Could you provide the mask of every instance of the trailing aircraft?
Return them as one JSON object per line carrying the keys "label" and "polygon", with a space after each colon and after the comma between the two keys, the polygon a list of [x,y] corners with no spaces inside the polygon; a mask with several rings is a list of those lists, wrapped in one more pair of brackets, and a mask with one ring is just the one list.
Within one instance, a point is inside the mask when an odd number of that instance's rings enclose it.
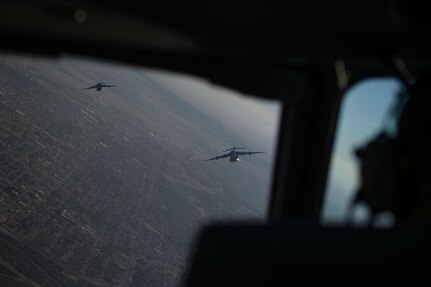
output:
{"label": "trailing aircraft", "polygon": [[87,87],[89,88],[85,88],[82,90],[86,90],[95,88],[97,92],[102,90],[102,88],[107,87],[117,87],[114,85],[110,85],[106,83],[99,82],[99,84],[98,82],[95,86]]}

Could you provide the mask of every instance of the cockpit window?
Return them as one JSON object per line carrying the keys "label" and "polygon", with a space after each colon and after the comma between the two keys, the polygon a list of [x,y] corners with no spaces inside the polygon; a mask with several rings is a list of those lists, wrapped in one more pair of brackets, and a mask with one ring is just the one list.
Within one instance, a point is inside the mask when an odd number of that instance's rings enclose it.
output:
{"label": "cockpit window", "polygon": [[179,283],[186,265],[193,237],[201,225],[216,220],[245,220],[264,221],[266,217],[281,102],[257,100],[211,84],[198,78],[123,65],[69,57],[57,59],[3,55],[0,59],[0,222],[1,229],[0,282],[29,286],[173,286]]}
{"label": "cockpit window", "polygon": [[[322,222],[326,225],[343,225],[348,223],[357,224],[368,224],[370,214],[366,206],[360,204],[353,206],[352,202],[359,187],[359,161],[355,153],[357,149],[365,144],[375,136],[383,131],[391,132],[394,123],[391,114],[399,94],[403,87],[399,80],[390,78],[367,80],[360,82],[348,90],[344,97],[338,122],[339,122],[331,162],[321,217]],[[393,222],[393,217],[387,213],[380,213],[375,220],[376,226],[390,226]]]}

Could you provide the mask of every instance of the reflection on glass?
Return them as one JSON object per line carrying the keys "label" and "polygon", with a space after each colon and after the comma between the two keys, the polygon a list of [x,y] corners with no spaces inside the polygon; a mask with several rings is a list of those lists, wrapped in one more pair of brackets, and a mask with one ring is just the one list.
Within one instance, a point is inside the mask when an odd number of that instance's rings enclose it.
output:
{"label": "reflection on glass", "polygon": [[[194,78],[125,66],[72,58],[53,60],[13,56],[0,56],[0,229],[1,233],[0,273],[5,282],[23,281],[27,284],[53,286],[171,286],[179,283],[188,259],[191,244],[198,227],[213,220],[228,219],[265,220],[280,107],[280,103],[258,101]],[[250,156],[243,155],[240,162],[231,163],[227,160],[204,161],[233,146],[240,146],[267,152]]]}
{"label": "reflection on glass", "polygon": [[[368,210],[363,206],[358,206],[356,210],[350,210],[350,204],[358,188],[359,165],[354,153],[355,149],[361,146],[379,133],[383,129],[390,129],[392,124],[391,119],[389,115],[402,86],[398,80],[392,79],[374,79],[361,82],[352,87],[345,95],[340,114],[339,123],[335,140],[334,151],[332,156],[323,209],[321,216],[322,222],[326,224],[344,224],[352,215],[354,221],[358,224],[364,224],[369,218]],[[388,214],[380,214],[377,219],[377,225],[382,226],[393,222],[393,218]]]}

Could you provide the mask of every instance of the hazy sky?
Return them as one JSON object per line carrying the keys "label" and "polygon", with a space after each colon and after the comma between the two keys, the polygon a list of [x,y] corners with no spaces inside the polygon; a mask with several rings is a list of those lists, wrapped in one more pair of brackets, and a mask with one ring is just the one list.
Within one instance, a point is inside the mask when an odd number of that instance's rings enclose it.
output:
{"label": "hazy sky", "polygon": [[325,213],[338,217],[345,213],[345,208],[351,197],[356,190],[358,183],[358,162],[354,155],[354,150],[368,142],[374,136],[384,127],[387,120],[389,110],[391,109],[397,94],[400,90],[402,86],[398,80],[390,78],[382,78],[363,81],[355,85],[346,93],[339,118],[334,148],[327,185],[327,195],[325,205]]}
{"label": "hazy sky", "polygon": [[154,79],[168,88],[182,98],[209,115],[234,132],[239,138],[243,140],[241,144],[253,150],[264,150],[268,152],[269,157],[275,153],[275,145],[277,136],[279,119],[281,108],[280,102],[270,101],[265,101],[256,97],[245,96],[235,91],[224,88],[214,85],[203,79],[170,73],[153,71],[146,72]]}

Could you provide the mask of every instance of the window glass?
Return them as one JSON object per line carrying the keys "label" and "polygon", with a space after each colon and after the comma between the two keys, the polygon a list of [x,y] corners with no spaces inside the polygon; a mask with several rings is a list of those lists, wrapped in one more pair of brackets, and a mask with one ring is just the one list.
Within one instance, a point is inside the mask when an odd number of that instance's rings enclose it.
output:
{"label": "window glass", "polygon": [[281,103],[264,101],[213,85],[199,78],[86,59],[68,57],[57,59],[3,55],[0,60],[0,280],[12,285],[22,282],[31,286],[173,286],[180,282],[189,257],[190,246],[200,225],[216,220],[246,220],[262,221],[266,220],[270,184]]}
{"label": "window glass", "polygon": [[[334,147],[334,151],[332,156],[321,218],[324,224],[345,224],[347,219],[351,219],[358,224],[366,223],[369,218],[369,213],[366,206],[360,205],[351,211],[350,204],[357,191],[359,182],[359,163],[355,155],[355,150],[365,144],[384,129],[390,131],[393,127],[393,122],[390,116],[390,112],[403,85],[399,80],[391,78],[375,79],[365,80],[353,86],[346,93],[341,107]],[[380,214],[375,223],[382,226],[390,225],[392,221],[390,214]]]}

